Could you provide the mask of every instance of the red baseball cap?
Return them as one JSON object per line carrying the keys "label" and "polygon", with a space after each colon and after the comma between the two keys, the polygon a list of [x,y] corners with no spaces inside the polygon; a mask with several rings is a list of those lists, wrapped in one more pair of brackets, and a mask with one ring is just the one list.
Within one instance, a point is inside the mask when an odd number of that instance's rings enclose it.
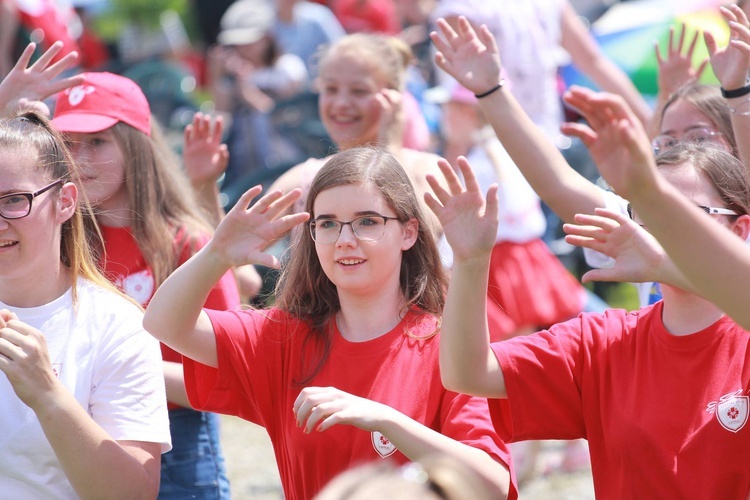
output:
{"label": "red baseball cap", "polygon": [[139,86],[133,81],[125,77],[107,72],[83,73],[84,80],[82,84],[68,89],[58,94],[54,116],[52,123],[59,130],[64,132],[94,133],[107,129],[119,122],[123,122],[150,136],[151,120],[150,108],[146,98]]}

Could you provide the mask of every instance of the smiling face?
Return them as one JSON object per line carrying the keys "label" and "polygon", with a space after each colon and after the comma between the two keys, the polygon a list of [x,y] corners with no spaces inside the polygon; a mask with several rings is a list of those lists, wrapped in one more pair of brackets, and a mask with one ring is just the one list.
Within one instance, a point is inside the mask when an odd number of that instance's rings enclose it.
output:
{"label": "smiling face", "polygon": [[126,170],[125,159],[113,133],[114,129],[110,128],[96,133],[71,133],[67,134],[71,150],[81,169],[81,186],[92,206],[104,211],[128,209],[130,204],[126,181]]}
{"label": "smiling face", "polygon": [[[404,224],[392,219],[386,223],[383,237],[376,241],[360,241],[353,233],[349,225],[343,226],[337,242],[324,244],[314,244],[322,268],[328,278],[337,288],[339,295],[346,294],[360,297],[381,294],[385,291],[394,291],[399,289],[402,253],[414,245],[417,235],[417,224],[415,220]],[[375,187],[370,184],[353,184],[332,187],[319,193],[313,204],[313,217],[317,219],[325,218],[343,221],[350,221],[364,215],[381,215],[395,218],[395,213]]]}
{"label": "smiling face", "polygon": [[[61,273],[60,250],[61,225],[73,215],[77,198],[75,185],[68,183],[61,187],[55,187],[33,199],[30,213],[27,217],[11,220],[0,218],[0,291],[13,291],[15,296],[21,293],[20,288],[29,284],[38,287],[40,280],[50,280]],[[55,180],[36,165],[36,155],[19,148],[7,148],[0,155],[0,196],[18,192],[35,192]]]}
{"label": "smiling face", "polygon": [[320,75],[318,83],[320,91],[319,106],[322,121],[331,138],[341,149],[377,143],[379,136],[379,128],[381,113],[381,107],[375,96],[385,87],[385,78],[369,61],[357,56],[352,52],[336,52],[328,55],[320,69]]}

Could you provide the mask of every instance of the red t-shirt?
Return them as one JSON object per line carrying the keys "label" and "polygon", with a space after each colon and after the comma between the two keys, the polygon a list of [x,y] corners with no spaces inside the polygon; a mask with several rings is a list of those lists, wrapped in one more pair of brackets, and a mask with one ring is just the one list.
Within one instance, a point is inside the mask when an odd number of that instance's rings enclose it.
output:
{"label": "red t-shirt", "polygon": [[[111,227],[102,225],[100,228],[104,239],[105,253],[102,259],[102,267],[105,274],[122,291],[134,299],[145,308],[155,292],[155,284],[151,271],[142,255],[132,234],[128,227]],[[229,270],[212,289],[204,305],[213,309],[230,310],[238,308],[240,304],[240,298],[238,288],[233,273]],[[165,361],[182,363],[182,355],[161,343],[162,356]],[[180,251],[179,265],[187,261],[198,248],[192,249],[186,244]],[[207,238],[197,246],[202,247],[209,240]]]}
{"label": "red t-shirt", "polygon": [[[265,427],[272,441],[285,495],[290,500],[311,498],[333,477],[354,465],[385,458],[404,464],[407,460],[381,433],[365,431],[350,425],[337,425],[321,433],[303,434],[303,428],[297,428],[292,405],[302,388],[295,381],[301,379],[305,337],[309,327],[282,310],[272,310],[223,312],[208,311],[216,335],[219,369],[214,369],[185,358],[184,364],[186,387],[192,406],[203,410],[236,415]],[[388,405],[432,429],[463,443],[485,451],[508,468],[510,460],[507,448],[492,429],[486,400],[448,392],[441,384],[438,363],[439,334],[431,336],[437,325],[435,317],[411,312],[390,332],[372,341],[353,343],[343,339],[333,321],[330,357],[322,369],[306,386],[331,386],[346,392]],[[511,486],[511,498],[516,498],[515,486]]]}
{"label": "red t-shirt", "polygon": [[490,400],[490,410],[499,436],[507,440],[587,438],[589,443],[596,496],[600,498],[719,498],[746,499],[750,489],[750,426],[747,422],[750,390],[750,334],[725,316],[706,329],[687,336],[675,336],[668,333],[662,322],[663,301],[631,313],[621,310],[610,310],[603,314],[586,314],[533,335],[492,344],[505,378],[508,398]]}

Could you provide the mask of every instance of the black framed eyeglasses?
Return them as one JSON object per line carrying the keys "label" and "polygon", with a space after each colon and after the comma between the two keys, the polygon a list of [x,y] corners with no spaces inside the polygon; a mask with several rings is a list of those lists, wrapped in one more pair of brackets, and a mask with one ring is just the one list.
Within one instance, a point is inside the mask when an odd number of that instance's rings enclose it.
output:
{"label": "black framed eyeglasses", "polygon": [[[737,216],[741,214],[729,209],[698,205],[696,206],[706,213],[710,215],[718,215]],[[627,205],[627,212],[630,219],[636,222],[634,216],[632,207],[629,202]]]}
{"label": "black framed eyeglasses", "polygon": [[348,221],[343,221],[327,218],[318,218],[308,221],[308,225],[312,239],[317,243],[322,244],[329,244],[337,241],[344,226],[349,225],[355,237],[361,241],[377,241],[383,237],[386,223],[390,220],[398,220],[398,218],[379,215],[367,215]]}
{"label": "black framed eyeglasses", "polygon": [[34,192],[18,192],[0,196],[0,217],[9,220],[20,219],[29,215],[31,210],[33,200],[38,196],[65,182],[64,180],[58,179],[50,184]]}

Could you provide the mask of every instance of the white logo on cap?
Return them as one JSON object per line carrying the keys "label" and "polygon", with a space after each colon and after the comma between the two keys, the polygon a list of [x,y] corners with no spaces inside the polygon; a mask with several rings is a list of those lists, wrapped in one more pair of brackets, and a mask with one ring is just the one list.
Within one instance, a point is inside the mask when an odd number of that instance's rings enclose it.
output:
{"label": "white logo on cap", "polygon": [[73,106],[80,104],[85,96],[95,91],[95,87],[82,85],[80,85],[72,88],[67,91],[69,104]]}

